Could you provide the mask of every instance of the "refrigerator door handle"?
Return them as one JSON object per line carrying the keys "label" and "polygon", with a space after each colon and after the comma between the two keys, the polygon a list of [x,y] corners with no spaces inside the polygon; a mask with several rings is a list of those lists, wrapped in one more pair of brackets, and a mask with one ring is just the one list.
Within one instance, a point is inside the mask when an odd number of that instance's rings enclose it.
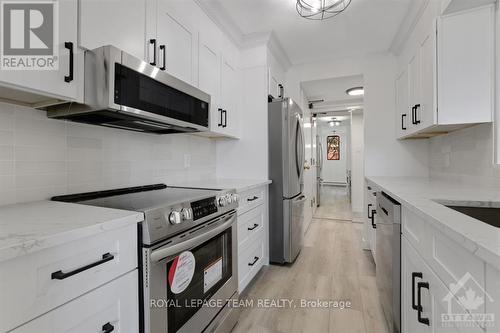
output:
{"label": "refrigerator door handle", "polygon": [[297,175],[300,183],[301,174],[302,172],[300,162],[301,158],[300,154],[302,153],[299,150],[299,140],[300,122],[298,116],[297,119],[296,127],[295,140],[295,153],[296,167]]}

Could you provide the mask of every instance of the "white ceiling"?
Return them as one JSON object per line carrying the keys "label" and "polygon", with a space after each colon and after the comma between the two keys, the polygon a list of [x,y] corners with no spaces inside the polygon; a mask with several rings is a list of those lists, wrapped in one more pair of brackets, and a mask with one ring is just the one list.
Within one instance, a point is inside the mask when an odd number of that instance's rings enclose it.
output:
{"label": "white ceiling", "polygon": [[359,100],[359,96],[353,96],[347,95],[346,90],[355,87],[363,86],[363,75],[356,75],[354,76],[349,76],[326,79],[302,82],[301,85],[308,100],[323,99],[326,101],[350,101]]}
{"label": "white ceiling", "polygon": [[331,19],[320,21],[307,20],[298,16],[295,6],[297,0],[197,0],[206,8],[211,8],[211,16],[217,16],[217,20],[231,26],[242,38],[272,32],[277,38],[292,64],[297,64],[329,59],[333,57],[342,57],[380,52],[389,50],[398,32],[400,26],[410,10],[411,2],[417,0],[354,0],[346,11]]}

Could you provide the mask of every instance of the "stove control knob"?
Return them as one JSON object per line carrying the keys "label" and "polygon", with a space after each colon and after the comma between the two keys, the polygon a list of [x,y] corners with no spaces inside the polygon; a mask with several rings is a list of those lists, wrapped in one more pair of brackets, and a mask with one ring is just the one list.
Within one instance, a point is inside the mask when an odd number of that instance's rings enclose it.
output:
{"label": "stove control knob", "polygon": [[230,194],[226,194],[225,196],[227,204],[231,204],[233,202],[232,195]]}
{"label": "stove control knob", "polygon": [[178,211],[172,211],[169,215],[169,222],[174,225],[180,224],[182,221],[181,217],[181,213]]}
{"label": "stove control knob", "polygon": [[221,197],[220,196],[217,200],[218,206],[223,207],[225,207],[227,205],[227,201],[225,196]]}
{"label": "stove control knob", "polygon": [[183,208],[181,211],[181,217],[183,221],[186,220],[192,220],[193,218],[193,212],[191,208]]}

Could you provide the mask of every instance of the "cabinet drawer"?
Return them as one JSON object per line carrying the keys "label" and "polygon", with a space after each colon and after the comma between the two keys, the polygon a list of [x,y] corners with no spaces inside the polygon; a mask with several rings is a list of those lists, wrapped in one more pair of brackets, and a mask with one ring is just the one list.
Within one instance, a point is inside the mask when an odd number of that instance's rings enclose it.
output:
{"label": "cabinet drawer", "polygon": [[[478,285],[484,286],[485,282],[485,263],[458,243],[433,226],[431,222],[428,222],[403,206],[403,234],[415,248],[426,263],[446,286],[450,286],[464,279],[468,279],[472,278]],[[484,304],[479,310],[484,311]],[[481,291],[481,297],[484,297],[484,292]]]}
{"label": "cabinet drawer", "polygon": [[265,209],[264,204],[244,213],[238,216],[238,247],[246,247],[248,242],[255,238],[257,234],[263,235],[264,226],[265,220]]}
{"label": "cabinet drawer", "polygon": [[127,274],[44,315],[12,331],[12,333],[38,333],[42,332],[59,333],[101,333],[107,330],[112,332],[133,333],[138,332],[138,283],[137,270]]}
{"label": "cabinet drawer", "polygon": [[403,204],[402,209],[402,233],[419,252],[424,253],[428,248],[428,238],[425,234],[425,226],[426,222],[420,217],[405,206]]}
{"label": "cabinet drawer", "polygon": [[118,277],[137,268],[137,227],[135,224],[124,228],[109,231],[96,235],[13,259],[0,265],[0,296],[0,331],[8,330],[20,325]]}
{"label": "cabinet drawer", "polygon": [[263,187],[258,188],[239,193],[240,197],[240,201],[238,210],[238,214],[242,214],[264,203],[265,197],[266,189],[267,188]]}
{"label": "cabinet drawer", "polygon": [[239,290],[240,294],[245,288],[248,284],[258,272],[263,265],[264,249],[264,244],[263,240],[259,240],[247,248],[242,250],[239,254],[238,259],[238,270]]}

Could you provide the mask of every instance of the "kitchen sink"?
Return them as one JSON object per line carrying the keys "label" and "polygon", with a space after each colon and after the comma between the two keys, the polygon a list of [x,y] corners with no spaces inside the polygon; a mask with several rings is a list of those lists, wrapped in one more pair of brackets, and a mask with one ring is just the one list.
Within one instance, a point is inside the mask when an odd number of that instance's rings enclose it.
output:
{"label": "kitchen sink", "polygon": [[500,228],[500,203],[484,202],[471,202],[464,203],[460,202],[456,202],[436,201],[449,208],[476,219],[493,226]]}

